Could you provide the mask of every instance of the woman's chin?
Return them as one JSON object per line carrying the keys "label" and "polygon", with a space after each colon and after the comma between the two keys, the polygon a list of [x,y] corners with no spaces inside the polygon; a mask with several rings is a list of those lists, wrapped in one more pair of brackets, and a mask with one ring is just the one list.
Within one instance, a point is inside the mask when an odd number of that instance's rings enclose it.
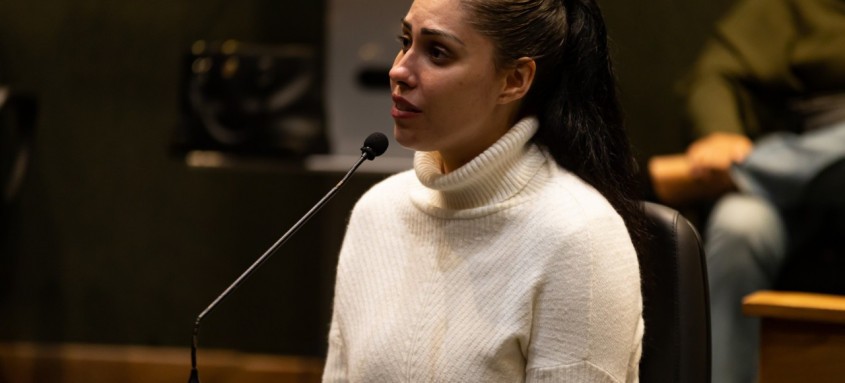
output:
{"label": "woman's chin", "polygon": [[439,141],[434,137],[431,136],[431,132],[425,129],[421,129],[417,126],[412,127],[409,125],[398,122],[394,124],[393,134],[395,141],[404,148],[415,151],[434,151],[438,150],[437,145]]}
{"label": "woman's chin", "polygon": [[408,128],[403,127],[398,124],[394,124],[393,134],[396,142],[401,146],[407,149],[414,150],[418,150],[416,147],[416,141],[414,135],[410,132]]}

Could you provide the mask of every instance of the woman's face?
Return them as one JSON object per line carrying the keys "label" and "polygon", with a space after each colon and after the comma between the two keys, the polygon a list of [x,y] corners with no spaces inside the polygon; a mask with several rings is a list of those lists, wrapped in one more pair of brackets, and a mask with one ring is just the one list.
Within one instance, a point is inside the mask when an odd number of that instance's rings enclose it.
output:
{"label": "woman's face", "polygon": [[494,47],[492,41],[475,30],[467,21],[468,15],[460,6],[460,0],[415,0],[403,21],[402,30],[399,39],[402,46],[389,73],[393,99],[394,137],[402,146],[421,151],[438,151],[448,172],[469,161],[500,138],[510,126],[509,109],[502,105],[500,95],[506,84],[506,76],[494,66]]}

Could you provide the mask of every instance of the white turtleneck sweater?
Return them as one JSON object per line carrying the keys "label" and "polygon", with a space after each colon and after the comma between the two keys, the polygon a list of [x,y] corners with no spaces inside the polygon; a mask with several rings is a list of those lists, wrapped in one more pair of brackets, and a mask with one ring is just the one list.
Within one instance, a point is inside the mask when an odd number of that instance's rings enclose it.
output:
{"label": "white turtleneck sweater", "polygon": [[638,260],[622,219],[596,190],[558,165],[538,147],[528,142],[538,128],[536,118],[522,120],[485,152],[455,171],[442,175],[440,163],[432,153],[417,152],[413,170],[397,174],[376,185],[361,198],[353,210],[339,259],[328,355],[323,382],[637,382],[643,327]]}

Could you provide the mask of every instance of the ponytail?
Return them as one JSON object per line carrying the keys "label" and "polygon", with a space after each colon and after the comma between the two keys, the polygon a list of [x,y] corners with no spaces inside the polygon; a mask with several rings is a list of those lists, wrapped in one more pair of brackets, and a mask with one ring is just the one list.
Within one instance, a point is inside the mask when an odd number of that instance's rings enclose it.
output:
{"label": "ponytail", "polygon": [[504,66],[521,57],[532,57],[537,63],[537,73],[532,88],[524,101],[520,116],[536,115],[541,123],[533,141],[548,151],[557,163],[589,183],[603,195],[624,219],[630,235],[639,252],[645,241],[644,217],[636,191],[636,165],[624,126],[621,109],[617,96],[616,81],[609,53],[605,24],[600,9],[594,0],[461,0],[474,14],[474,27],[493,40],[498,52],[497,66]]}
{"label": "ponytail", "polygon": [[[611,204],[625,220],[634,244],[639,250],[644,241],[644,220],[637,194],[636,165],[624,126],[621,108],[617,95],[616,80],[609,52],[605,25],[600,10],[593,0],[565,0],[566,24],[565,41],[559,55],[559,64],[553,68],[557,73],[547,73],[546,89],[538,88],[538,92],[526,103],[543,105],[536,110],[540,121],[540,128],[534,140],[538,145],[545,147],[558,164],[572,172],[596,188]],[[537,98],[545,97],[545,103]]]}

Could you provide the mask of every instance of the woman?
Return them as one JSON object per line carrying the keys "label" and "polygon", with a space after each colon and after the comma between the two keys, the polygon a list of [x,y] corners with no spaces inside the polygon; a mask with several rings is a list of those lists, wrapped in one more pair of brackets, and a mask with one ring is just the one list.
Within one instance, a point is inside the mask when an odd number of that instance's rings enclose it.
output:
{"label": "woman", "polygon": [[394,136],[401,145],[416,150],[413,170],[393,176],[369,190],[354,207],[340,256],[328,357],[323,379],[327,382],[519,382],[636,382],[643,327],[638,263],[632,238],[638,238],[639,214],[631,192],[633,162],[622,125],[600,12],[592,0],[415,0],[402,22],[399,52],[390,73],[393,100]]}

